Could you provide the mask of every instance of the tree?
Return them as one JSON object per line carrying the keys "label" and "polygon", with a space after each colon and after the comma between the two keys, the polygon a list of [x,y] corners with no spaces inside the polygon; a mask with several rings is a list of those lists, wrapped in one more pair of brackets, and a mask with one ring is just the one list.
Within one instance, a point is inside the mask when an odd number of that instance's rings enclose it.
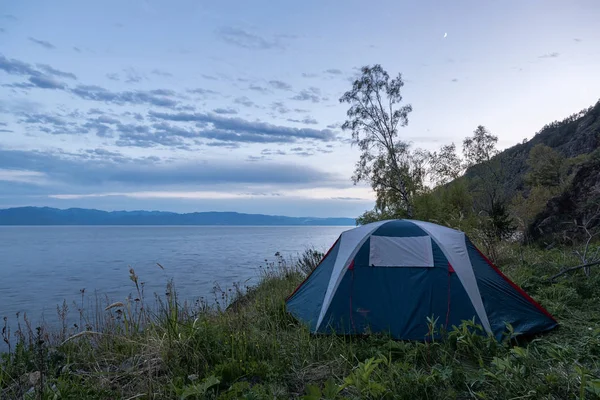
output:
{"label": "tree", "polygon": [[484,126],[480,125],[475,130],[473,136],[465,138],[463,142],[463,152],[467,165],[471,166],[491,160],[493,156],[498,153],[496,146],[499,137],[492,135]]}
{"label": "tree", "polygon": [[532,186],[536,186],[555,187],[561,185],[562,168],[564,161],[563,157],[560,154],[550,147],[543,144],[538,144],[531,149],[527,162],[530,169],[527,179]]}
{"label": "tree", "polygon": [[408,114],[413,110],[410,104],[399,106],[402,101],[401,89],[404,85],[401,74],[394,79],[377,63],[374,67],[366,66],[361,69],[361,76],[354,81],[351,89],[342,95],[339,102],[351,104],[347,114],[348,119],[343,123],[342,130],[351,130],[353,141],[362,152],[352,177],[355,184],[361,181],[368,181],[378,196],[378,205],[385,206],[394,202],[409,218],[413,218],[413,192],[419,189],[420,184],[413,181],[422,175],[422,160],[419,154],[411,153],[408,144],[398,138],[398,128],[408,125]]}
{"label": "tree", "polygon": [[435,152],[431,154],[431,178],[436,186],[443,185],[458,178],[461,174],[463,170],[463,162],[457,154],[456,151],[456,147],[454,143],[442,146],[439,152]]}

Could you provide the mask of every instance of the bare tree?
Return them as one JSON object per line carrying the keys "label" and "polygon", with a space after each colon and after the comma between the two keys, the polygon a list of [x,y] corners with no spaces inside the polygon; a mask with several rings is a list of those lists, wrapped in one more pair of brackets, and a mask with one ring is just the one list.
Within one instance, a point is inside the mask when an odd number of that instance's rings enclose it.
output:
{"label": "bare tree", "polygon": [[343,94],[340,99],[340,103],[349,103],[350,107],[347,112],[348,117],[341,129],[351,131],[353,140],[358,146],[362,152],[360,159],[357,163],[353,180],[355,184],[364,180],[369,181],[376,192],[383,190],[386,193],[392,192],[398,200],[409,218],[413,218],[413,200],[411,190],[411,163],[407,162],[409,147],[406,143],[398,138],[398,127],[405,127],[408,123],[408,115],[412,110],[411,104],[400,106],[402,100],[401,89],[404,85],[401,74],[391,80],[388,74],[378,63],[372,67],[366,66],[361,69],[362,75],[353,82],[352,89]]}

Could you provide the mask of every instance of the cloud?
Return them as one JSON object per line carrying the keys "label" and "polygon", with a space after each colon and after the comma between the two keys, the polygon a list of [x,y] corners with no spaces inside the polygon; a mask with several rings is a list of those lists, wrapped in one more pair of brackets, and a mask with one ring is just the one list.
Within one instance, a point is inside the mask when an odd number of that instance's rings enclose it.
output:
{"label": "cloud", "polygon": [[215,108],[217,109],[213,109],[213,112],[217,114],[238,114],[238,111],[234,109],[230,108]]}
{"label": "cloud", "polygon": [[560,56],[560,53],[556,52],[554,52],[550,53],[544,54],[538,57],[539,58],[556,58]]}
{"label": "cloud", "polygon": [[135,158],[123,156],[119,153],[99,149],[72,154],[61,152],[50,152],[0,149],[0,169],[28,171],[45,174],[48,180],[55,183],[48,192],[55,194],[60,191],[67,191],[73,193],[96,193],[108,190],[150,190],[159,187],[164,189],[183,188],[198,188],[203,185],[222,185],[238,184],[241,188],[245,185],[270,185],[312,188],[315,184],[336,186],[347,185],[347,179],[309,166],[273,162],[249,163],[242,160],[203,160],[192,162],[163,162],[159,157],[147,157]]}
{"label": "cloud", "polygon": [[209,142],[207,143],[202,143],[205,145],[211,147],[222,147],[230,149],[235,149],[240,148],[240,145],[237,143],[217,142]]}
{"label": "cloud", "polygon": [[80,53],[83,51],[77,47],[72,47],[72,48],[75,52]]}
{"label": "cloud", "polygon": [[309,125],[313,125],[318,124],[318,121],[313,118],[309,117],[305,117],[305,118],[301,120],[293,119],[287,119],[287,121],[292,122],[300,123]]}
{"label": "cloud", "polygon": [[47,41],[41,40],[31,37],[29,37],[28,40],[47,49],[55,49],[56,47],[51,43]]}
{"label": "cloud", "polygon": [[273,88],[281,90],[285,90],[288,91],[292,89],[292,86],[289,84],[285,82],[277,80],[273,80],[269,81],[269,83]]}
{"label": "cloud", "polygon": [[212,90],[201,88],[197,88],[193,89],[188,89],[187,92],[189,93],[201,95],[205,96],[208,95],[213,95],[218,94],[218,93]]}
{"label": "cloud", "polygon": [[576,42],[582,42],[582,39],[578,38],[577,38],[572,39]]}
{"label": "cloud", "polygon": [[0,27],[0,33],[6,33],[6,30],[5,29]]}
{"label": "cloud", "polygon": [[77,79],[75,75],[69,72],[61,71],[45,64],[37,64],[37,68],[25,62],[14,59],[8,59],[0,53],[0,70],[12,75],[23,76],[28,76],[29,83],[22,83],[12,84],[8,87],[31,88],[36,87],[46,89],[65,89],[67,85],[54,79],[55,76],[72,79]]}
{"label": "cloud", "polygon": [[456,83],[457,81],[458,83],[458,79],[457,78],[453,78],[451,81]]}
{"label": "cloud", "polygon": [[15,22],[13,21],[18,21],[18,18],[16,16],[8,14],[4,14],[1,16],[3,20],[4,19],[9,20]]}
{"label": "cloud", "polygon": [[107,73],[106,76],[109,79],[115,81],[120,81],[120,78],[118,74],[116,73]]}
{"label": "cloud", "polygon": [[174,107],[179,103],[165,96],[170,96],[174,94],[174,91],[167,90],[133,91],[113,92],[101,87],[92,85],[78,85],[70,92],[83,99],[118,104],[145,104],[163,107]]}
{"label": "cloud", "polygon": [[29,64],[15,59],[7,59],[4,55],[0,54],[0,69],[9,74],[16,75],[37,75],[41,73]]}
{"label": "cloud", "polygon": [[163,77],[173,77],[173,74],[169,73],[169,72],[158,69],[153,69],[151,72],[152,74]]}
{"label": "cloud", "polygon": [[264,94],[269,93],[269,91],[268,89],[261,86],[255,85],[256,84],[251,84],[248,88],[251,90],[259,92]]}
{"label": "cloud", "polygon": [[364,201],[366,200],[362,198],[352,197],[333,197],[330,199],[334,200],[351,201]]}
{"label": "cloud", "polygon": [[261,155],[287,155],[286,151],[278,150],[264,149],[261,151]]}
{"label": "cloud", "polygon": [[249,121],[239,118],[227,118],[217,115],[198,113],[163,113],[151,111],[148,114],[154,119],[176,122],[195,122],[199,130],[198,134],[205,138],[230,142],[244,142],[267,143],[271,142],[288,143],[292,143],[298,140],[310,139],[328,142],[336,139],[336,135],[331,131],[327,129],[321,130],[306,128],[298,128],[279,126],[264,122],[256,121]]}
{"label": "cloud", "polygon": [[33,85],[39,88],[46,89],[64,89],[67,87],[64,83],[57,81],[53,78],[48,76],[39,75],[29,77],[29,82]]}
{"label": "cloud", "polygon": [[145,79],[142,75],[138,73],[135,69],[130,67],[131,68],[124,69],[123,71],[125,74],[125,82],[128,83],[138,83]]}
{"label": "cloud", "polygon": [[328,69],[324,71],[324,73],[332,75],[340,75],[344,73],[339,69]]}
{"label": "cloud", "polygon": [[285,114],[290,112],[290,109],[282,102],[273,102],[271,105],[271,109],[281,114]]}
{"label": "cloud", "polygon": [[68,72],[61,71],[50,66],[51,65],[43,64],[36,64],[37,67],[41,70],[47,74],[63,78],[74,79],[72,80],[77,80],[77,78],[75,74]]}
{"label": "cloud", "polygon": [[302,73],[302,77],[307,78],[314,78],[318,77],[318,74],[312,73]]}
{"label": "cloud", "polygon": [[277,40],[270,40],[255,34],[246,31],[242,29],[231,27],[224,27],[219,29],[216,33],[219,38],[228,44],[243,48],[258,50],[280,49],[283,48],[282,44]]}
{"label": "cloud", "polygon": [[319,89],[315,87],[311,87],[307,90],[303,90],[295,96],[291,98],[293,99],[291,100],[306,101],[311,101],[314,103],[319,103],[321,100],[320,93],[320,89]]}
{"label": "cloud", "polygon": [[234,100],[234,103],[246,106],[247,107],[252,107],[256,106],[254,102],[253,102],[248,98],[245,96],[241,96],[243,97],[239,97]]}
{"label": "cloud", "polygon": [[213,80],[215,81],[220,80],[216,77],[211,75],[204,74],[201,74],[202,77],[209,80]]}

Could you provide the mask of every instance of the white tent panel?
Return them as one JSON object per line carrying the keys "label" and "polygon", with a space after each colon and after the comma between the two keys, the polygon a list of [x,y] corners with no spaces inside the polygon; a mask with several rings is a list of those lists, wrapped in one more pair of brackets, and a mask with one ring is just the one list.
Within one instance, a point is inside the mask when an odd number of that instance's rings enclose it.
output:
{"label": "white tent panel", "polygon": [[370,243],[369,265],[377,267],[434,267],[433,253],[431,240],[430,236],[406,237],[370,236]]}

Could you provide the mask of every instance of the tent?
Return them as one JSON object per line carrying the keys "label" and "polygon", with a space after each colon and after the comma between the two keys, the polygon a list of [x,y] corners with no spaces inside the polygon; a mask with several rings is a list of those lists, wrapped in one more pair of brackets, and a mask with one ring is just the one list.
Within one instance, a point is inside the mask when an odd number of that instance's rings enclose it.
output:
{"label": "tent", "polygon": [[367,224],[343,232],[316,268],[286,300],[287,310],[299,320],[307,324],[313,333],[359,334],[372,333],[387,333],[396,339],[427,340],[428,328],[427,317],[437,318],[437,326],[449,329],[465,320],[474,320],[487,333],[501,340],[506,329],[505,323],[510,323],[518,334],[532,334],[551,330],[559,324],[549,313],[509,279],[480,252],[463,232],[431,223],[413,220],[388,220]]}

